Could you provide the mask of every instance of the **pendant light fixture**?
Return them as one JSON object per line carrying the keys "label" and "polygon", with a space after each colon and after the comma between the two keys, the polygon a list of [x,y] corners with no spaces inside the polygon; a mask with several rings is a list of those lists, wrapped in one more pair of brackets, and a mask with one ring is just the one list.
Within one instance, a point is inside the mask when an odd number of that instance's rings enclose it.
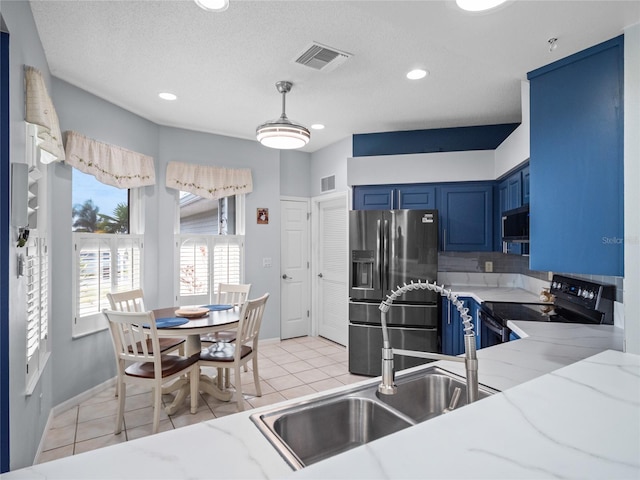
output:
{"label": "pendant light fixture", "polygon": [[291,89],[293,83],[286,81],[280,81],[275,84],[278,92],[282,94],[282,115],[276,120],[269,121],[259,126],[256,130],[257,139],[263,145],[271,148],[282,149],[295,149],[303,147],[310,141],[310,131],[305,127],[289,120],[286,115],[285,110],[285,101],[286,95]]}
{"label": "pendant light fixture", "polygon": [[229,6],[229,0],[194,0],[197,5],[204,10],[208,11],[219,12],[225,11]]}

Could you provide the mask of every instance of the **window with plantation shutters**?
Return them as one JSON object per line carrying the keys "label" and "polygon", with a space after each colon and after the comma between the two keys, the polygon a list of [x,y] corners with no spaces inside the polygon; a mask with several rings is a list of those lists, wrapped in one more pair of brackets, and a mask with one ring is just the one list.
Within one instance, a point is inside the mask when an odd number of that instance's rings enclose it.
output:
{"label": "window with plantation shutters", "polygon": [[178,296],[177,300],[179,305],[190,305],[210,303],[214,301],[219,283],[230,283],[237,284],[242,283],[244,268],[244,235],[177,235],[176,245],[177,249],[176,255],[177,261],[178,283],[177,288]]}
{"label": "window with plantation shutters", "polygon": [[19,268],[18,277],[24,282],[26,322],[25,335],[26,350],[25,363],[26,384],[25,395],[31,395],[35,390],[50,354],[49,329],[49,258],[47,245],[49,216],[47,203],[48,177],[46,159],[52,159],[45,154],[41,140],[38,135],[38,128],[33,124],[25,123],[25,159],[28,166],[28,189],[27,193],[28,211],[28,238],[22,247],[18,242]]}
{"label": "window with plantation shutters", "polygon": [[110,307],[106,294],[141,288],[142,256],[142,235],[135,235],[74,233],[74,303],[75,309],[72,336],[77,337],[107,328],[106,321],[102,314],[102,310]]}
{"label": "window with plantation shutters", "polygon": [[49,300],[48,295],[49,287],[48,250],[45,238],[34,237],[27,242],[24,260],[25,264],[27,329],[26,344],[27,358],[26,356],[27,395],[32,392],[49,355],[48,334]]}

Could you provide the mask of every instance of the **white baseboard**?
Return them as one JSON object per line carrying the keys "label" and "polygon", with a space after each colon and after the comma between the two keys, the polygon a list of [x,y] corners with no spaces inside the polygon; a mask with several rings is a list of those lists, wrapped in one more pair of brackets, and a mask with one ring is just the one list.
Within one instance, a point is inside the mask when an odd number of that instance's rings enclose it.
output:
{"label": "white baseboard", "polygon": [[47,421],[34,458],[33,464],[36,464],[40,454],[43,450],[44,442],[54,417],[66,411],[71,408],[76,406],[89,399],[106,389],[116,384],[116,376],[78,395],[61,403],[50,410]]}

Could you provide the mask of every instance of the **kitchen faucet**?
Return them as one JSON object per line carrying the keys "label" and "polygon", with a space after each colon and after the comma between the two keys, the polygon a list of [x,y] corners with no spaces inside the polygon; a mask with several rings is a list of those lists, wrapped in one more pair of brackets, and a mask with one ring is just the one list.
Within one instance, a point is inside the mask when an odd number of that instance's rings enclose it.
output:
{"label": "kitchen faucet", "polygon": [[[397,393],[397,388],[394,382],[395,375],[394,370],[394,354],[427,359],[456,361],[465,363],[467,391],[467,404],[478,400],[478,363],[476,353],[475,334],[473,330],[472,319],[463,303],[456,294],[435,283],[431,284],[427,282],[423,283],[419,280],[397,288],[381,302],[380,306],[383,337],[382,360],[382,381],[377,390],[382,394],[391,395]],[[461,315],[464,331],[465,357],[460,357],[440,354],[436,353],[397,349],[392,348],[389,341],[386,320],[386,315],[394,300],[406,292],[419,289],[435,291],[446,297],[454,304]]]}

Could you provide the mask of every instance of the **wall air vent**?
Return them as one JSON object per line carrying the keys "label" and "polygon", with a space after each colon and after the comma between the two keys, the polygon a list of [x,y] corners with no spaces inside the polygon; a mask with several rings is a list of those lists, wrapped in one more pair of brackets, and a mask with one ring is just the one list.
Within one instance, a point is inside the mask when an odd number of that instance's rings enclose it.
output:
{"label": "wall air vent", "polygon": [[321,193],[323,193],[335,190],[335,175],[332,175],[327,177],[321,178]]}
{"label": "wall air vent", "polygon": [[294,61],[294,62],[317,70],[326,72],[334,70],[338,66],[345,62],[352,54],[340,51],[336,49],[314,42],[303,51]]}

